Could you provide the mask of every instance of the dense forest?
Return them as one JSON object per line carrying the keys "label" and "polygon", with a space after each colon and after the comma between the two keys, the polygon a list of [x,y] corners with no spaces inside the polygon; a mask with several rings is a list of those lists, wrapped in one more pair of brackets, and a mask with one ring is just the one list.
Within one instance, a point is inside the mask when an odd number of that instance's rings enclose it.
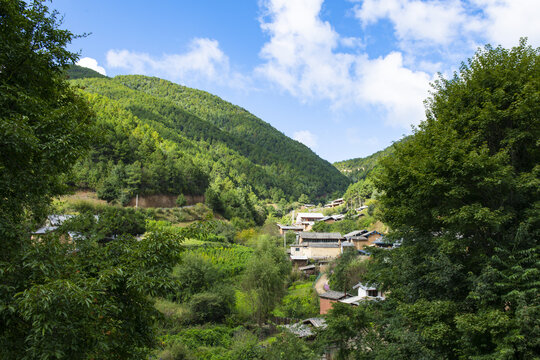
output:
{"label": "dense forest", "polygon": [[335,162],[333,165],[353,182],[357,182],[365,179],[379,172],[380,168],[379,164],[380,160],[394,153],[395,145],[404,141],[407,141],[408,137],[407,137],[395,142],[388,147],[382,150],[363,158],[357,158]]}
{"label": "dense forest", "polygon": [[[285,360],[329,358],[343,360],[429,359],[472,360],[538,359],[540,355],[540,114],[540,48],[532,48],[524,38],[512,49],[484,46],[450,79],[439,76],[426,103],[427,117],[407,140],[394,145],[392,154],[379,159],[377,170],[347,188],[343,205],[322,211],[334,213],[363,203],[364,216],[349,211],[341,222],[314,225],[320,231],[350,231],[375,219],[387,225],[380,247],[345,250],[327,265],[328,286],[350,292],[362,283],[383,290],[384,297],[358,299],[355,305],[335,301],[327,314],[320,314],[323,294],[314,288],[322,276],[303,273],[293,266],[284,248],[289,236],[279,236],[274,215],[262,208],[256,196],[301,197],[331,191],[299,182],[295,173],[283,173],[279,160],[267,163],[242,152],[262,146],[256,138],[247,139],[240,120],[229,122],[211,105],[206,114],[202,101],[222,103],[224,114],[234,108],[207,94],[195,91],[191,112],[177,104],[178,86],[167,83],[173,97],[148,94],[156,85],[134,89],[135,84],[161,82],[147,77],[84,78],[67,81],[65,71],[79,57],[65,48],[76,36],[60,28],[61,20],[40,1],[9,0],[1,3],[0,102],[0,279],[0,359],[141,359]],[[70,202],[60,199],[69,186],[95,187],[101,197],[118,203],[135,193],[206,193],[207,203],[188,207],[142,209],[101,202]],[[278,326],[282,320],[298,322],[315,316],[319,327],[307,336],[293,327]],[[47,232],[36,232],[51,214],[65,214],[63,223]],[[275,181],[272,193],[264,193],[264,181]],[[284,176],[266,179],[272,168]]]}
{"label": "dense forest", "polygon": [[82,89],[97,118],[96,137],[90,154],[76,165],[72,181],[77,187],[95,189],[102,199],[124,203],[135,194],[203,194],[208,191],[218,194],[234,188],[244,189],[247,194],[252,193],[258,197],[278,201],[282,198],[293,201],[303,194],[315,199],[346,189],[348,180],[329,163],[321,159],[304,145],[289,138],[243,109],[208,93],[178,85],[161,79],[142,76],[118,76],[114,78],[88,77],[75,65],[68,72],[72,85]]}

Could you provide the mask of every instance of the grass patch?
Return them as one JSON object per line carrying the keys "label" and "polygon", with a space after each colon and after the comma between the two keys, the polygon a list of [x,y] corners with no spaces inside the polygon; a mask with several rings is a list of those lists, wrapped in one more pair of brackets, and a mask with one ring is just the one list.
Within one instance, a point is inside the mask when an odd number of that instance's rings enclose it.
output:
{"label": "grass patch", "polygon": [[160,298],[156,300],[154,306],[160,312],[166,317],[170,318],[172,320],[176,320],[181,321],[189,315],[189,310],[188,306],[183,304],[179,304],[175,302],[169,301],[165,299]]}

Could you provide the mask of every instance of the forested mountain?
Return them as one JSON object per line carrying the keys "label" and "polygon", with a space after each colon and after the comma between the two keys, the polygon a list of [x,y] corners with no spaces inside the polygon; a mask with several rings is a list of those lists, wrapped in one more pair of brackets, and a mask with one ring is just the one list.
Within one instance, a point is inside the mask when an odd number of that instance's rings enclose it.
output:
{"label": "forested mountain", "polygon": [[[221,196],[228,191],[243,192],[234,197],[240,202],[246,201],[253,194],[260,198],[297,199],[302,193],[314,198],[346,189],[349,180],[327,162],[321,159],[304,145],[291,139],[245,110],[208,93],[178,85],[165,80],[143,76],[94,77],[88,78],[77,78],[82,72],[75,66],[76,74],[71,69],[68,74],[73,85],[81,88],[97,116],[97,132],[91,154],[77,164],[72,181],[76,186],[96,189],[101,198],[124,202],[136,193],[147,194],[158,193],[173,194],[202,194],[208,191]],[[230,206],[231,199],[221,199]]]}
{"label": "forested mountain", "polygon": [[69,79],[90,78],[94,77],[101,78],[106,78],[106,76],[99,73],[94,70],[84,67],[75,65],[71,65],[68,71],[68,77]]}
{"label": "forested mountain", "polygon": [[[354,182],[356,182],[365,179],[370,174],[379,170],[379,161],[383,158],[394,153],[394,143],[388,147],[364,158],[357,158],[335,162],[333,165],[342,173]],[[405,137],[395,143],[399,143],[405,141],[409,138]]]}

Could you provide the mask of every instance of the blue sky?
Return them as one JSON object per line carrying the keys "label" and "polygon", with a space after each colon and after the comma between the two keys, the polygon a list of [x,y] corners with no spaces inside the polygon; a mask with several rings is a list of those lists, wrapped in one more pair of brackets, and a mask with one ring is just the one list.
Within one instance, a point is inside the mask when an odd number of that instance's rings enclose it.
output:
{"label": "blue sky", "polygon": [[80,64],[113,76],[120,74],[142,74],[164,78],[187,86],[208,91],[248,110],[288,136],[306,144],[320,156],[330,162],[365,156],[382,149],[409,133],[424,117],[423,100],[428,97],[429,85],[439,71],[448,78],[478,47],[488,43],[509,47],[517,45],[520,37],[527,36],[531,45],[540,47],[540,0],[342,0],[245,0],[151,1],[53,0],[51,6],[64,16],[63,26],[78,34],[92,33],[86,37],[75,40],[70,48],[81,53]]}

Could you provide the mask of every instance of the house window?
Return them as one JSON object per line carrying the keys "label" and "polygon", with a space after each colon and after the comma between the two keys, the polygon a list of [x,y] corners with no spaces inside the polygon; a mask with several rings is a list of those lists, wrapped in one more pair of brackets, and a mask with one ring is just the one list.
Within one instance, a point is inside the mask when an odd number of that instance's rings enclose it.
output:
{"label": "house window", "polygon": [[300,248],[295,248],[295,251],[300,251]]}
{"label": "house window", "polygon": [[373,297],[377,297],[378,294],[377,290],[367,290],[367,296]]}

